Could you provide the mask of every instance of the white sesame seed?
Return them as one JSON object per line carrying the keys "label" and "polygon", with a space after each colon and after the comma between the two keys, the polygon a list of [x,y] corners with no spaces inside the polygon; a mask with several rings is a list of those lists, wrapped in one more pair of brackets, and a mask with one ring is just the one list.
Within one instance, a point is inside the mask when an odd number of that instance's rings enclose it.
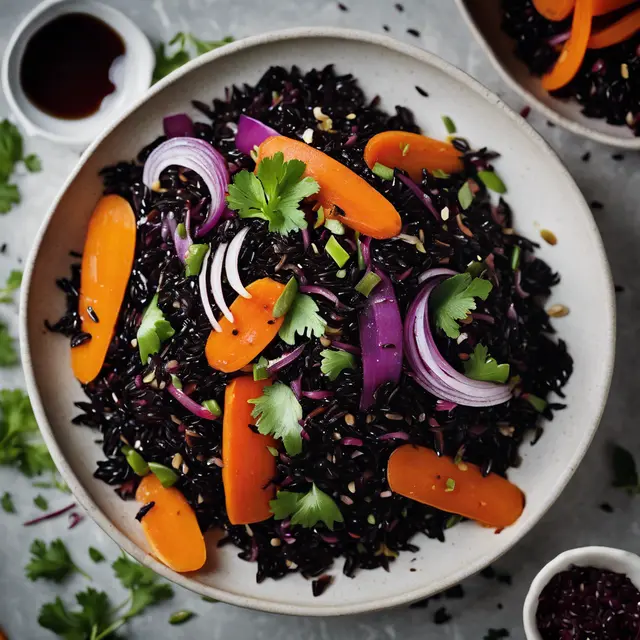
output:
{"label": "white sesame seed", "polygon": [[625,79],[629,79],[629,69],[627,64],[622,62],[621,67],[621,76]]}
{"label": "white sesame seed", "polygon": [[245,525],[245,530],[247,534],[251,537],[254,535],[252,530],[250,526],[248,525],[249,524]]}
{"label": "white sesame seed", "polygon": [[176,416],[172,414],[170,417],[171,421],[176,424],[178,425],[182,424],[180,419]]}
{"label": "white sesame seed", "polygon": [[204,499],[202,495],[200,494],[198,494],[197,498],[197,502],[198,504],[202,504],[204,501]]}
{"label": "white sesame seed", "polygon": [[277,547],[281,546],[281,540],[278,538],[273,537],[270,541],[271,546],[273,547]]}
{"label": "white sesame seed", "polygon": [[334,431],[332,435],[332,438],[337,441],[341,440],[342,437],[340,433],[336,431]]}
{"label": "white sesame seed", "polygon": [[302,140],[306,143],[311,145],[313,141],[313,136],[314,132],[312,128],[308,128],[303,132],[302,136]]}
{"label": "white sesame seed", "polygon": [[179,301],[175,301],[172,303],[172,307],[176,309],[180,309],[181,307],[180,303]]}
{"label": "white sesame seed", "polygon": [[313,250],[316,255],[320,254],[319,253],[319,250],[315,243],[311,243],[312,250]]}
{"label": "white sesame seed", "polygon": [[366,417],[366,424],[370,424],[375,420],[375,416],[372,414],[368,414]]}
{"label": "white sesame seed", "polygon": [[635,121],[635,117],[633,113],[634,112],[628,112],[625,119],[627,124],[632,127]]}
{"label": "white sesame seed", "polygon": [[547,311],[548,316],[555,318],[566,317],[569,313],[569,309],[565,305],[559,304],[555,304],[550,307]]}
{"label": "white sesame seed", "polygon": [[457,339],[457,344],[460,344],[468,338],[468,334],[464,333],[460,333],[460,334]]}
{"label": "white sesame seed", "polygon": [[133,338],[131,341],[131,345],[134,349],[137,348],[138,342],[136,338]]}
{"label": "white sesame seed", "polygon": [[355,483],[356,482],[352,481],[348,484],[348,489],[350,493],[354,493],[355,495],[356,489]]}
{"label": "white sesame seed", "polygon": [[183,463],[181,469],[183,474],[186,475],[188,474],[189,470],[189,468],[187,464],[185,463]]}
{"label": "white sesame seed", "polygon": [[294,570],[298,568],[298,565],[294,562],[288,559],[286,559],[285,562],[286,565],[289,569]]}
{"label": "white sesame seed", "polygon": [[346,117],[347,120],[352,120],[356,119],[356,114],[354,113],[348,113]]}
{"label": "white sesame seed", "polygon": [[118,399],[117,394],[116,396],[115,392],[112,392],[112,397],[115,403],[117,404],[119,402]]}
{"label": "white sesame seed", "polygon": [[387,490],[380,493],[380,498],[389,498],[393,496],[392,491],[388,490]]}
{"label": "white sesame seed", "polygon": [[179,469],[183,461],[183,459],[182,455],[178,452],[173,456],[171,464],[174,469]]}
{"label": "white sesame seed", "polygon": [[159,385],[159,389],[161,390],[165,389],[166,386],[166,382],[162,381],[161,381]]}
{"label": "white sesame seed", "polygon": [[449,208],[445,206],[441,211],[441,217],[443,221],[444,221],[448,220],[450,216],[450,212]]}
{"label": "white sesame seed", "polygon": [[349,413],[344,416],[344,420],[347,425],[352,427],[355,423],[355,417],[351,414]]}
{"label": "white sesame seed", "polygon": [[506,437],[512,437],[514,432],[515,432],[515,428],[512,426],[501,426],[500,425],[499,430],[502,435]]}
{"label": "white sesame seed", "polygon": [[397,413],[386,413],[385,416],[388,420],[395,421],[400,421],[404,419],[402,415]]}

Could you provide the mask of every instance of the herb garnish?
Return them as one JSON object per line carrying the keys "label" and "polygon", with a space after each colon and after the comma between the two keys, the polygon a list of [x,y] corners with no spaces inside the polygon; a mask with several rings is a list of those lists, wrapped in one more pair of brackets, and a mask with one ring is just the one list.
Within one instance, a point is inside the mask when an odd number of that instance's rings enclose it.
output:
{"label": "herb garnish", "polygon": [[137,332],[137,339],[142,363],[146,364],[149,356],[157,353],[160,349],[161,343],[172,337],[175,333],[175,331],[158,306],[158,293],[156,293],[147,308],[145,309],[140,326]]}
{"label": "herb garnish", "polygon": [[59,583],[72,573],[77,572],[89,579],[91,578],[75,564],[62,540],[58,538],[52,541],[48,548],[44,541],[37,539],[33,542],[30,548],[31,558],[25,569],[25,573],[28,579],[34,581],[41,578]]}
{"label": "herb garnish", "polygon": [[488,354],[488,348],[479,342],[467,361],[464,362],[465,375],[474,380],[504,383],[508,380],[510,368],[508,364],[498,364],[496,360]]}
{"label": "herb garnish", "polygon": [[313,336],[319,338],[324,334],[327,322],[320,315],[318,306],[311,296],[298,293],[294,299],[286,314],[285,319],[279,331],[279,337],[286,343],[290,345],[295,344],[297,334],[311,338]]}
{"label": "herb garnish", "polygon": [[344,370],[349,368],[351,369],[355,368],[355,358],[351,353],[341,350],[325,349],[319,353],[322,359],[320,368],[322,373],[328,377],[332,381],[336,380],[340,373]]}
{"label": "herb garnish", "polygon": [[286,491],[278,491],[276,499],[269,502],[271,511],[274,515],[275,520],[282,520],[291,516],[291,525],[298,525],[308,528],[314,527],[321,520],[329,529],[333,530],[335,523],[345,521],[334,500],[328,494],[318,489],[314,482],[310,491],[305,494]]}

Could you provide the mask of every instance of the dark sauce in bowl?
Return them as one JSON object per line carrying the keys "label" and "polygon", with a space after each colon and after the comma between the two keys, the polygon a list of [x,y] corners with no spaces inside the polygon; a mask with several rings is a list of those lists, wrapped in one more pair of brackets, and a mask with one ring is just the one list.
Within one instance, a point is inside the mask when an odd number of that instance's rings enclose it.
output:
{"label": "dark sauce in bowl", "polygon": [[569,569],[556,574],[541,592],[536,613],[536,624],[543,640],[635,640],[640,637],[640,592],[626,575],[603,569],[573,565]]}
{"label": "dark sauce in bowl", "polygon": [[98,111],[105,97],[114,92],[116,88],[110,78],[110,71],[116,59],[125,54],[125,45],[119,34],[102,20],[83,13],[68,13],[54,19],[40,28],[28,41],[21,61],[20,74],[21,85],[28,99],[40,110],[55,117],[73,120],[87,117]]}

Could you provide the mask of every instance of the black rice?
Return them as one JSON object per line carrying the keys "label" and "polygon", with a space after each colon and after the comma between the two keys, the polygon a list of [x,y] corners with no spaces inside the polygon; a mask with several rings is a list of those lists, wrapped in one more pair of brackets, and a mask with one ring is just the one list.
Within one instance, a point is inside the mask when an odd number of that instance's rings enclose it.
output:
{"label": "black rice", "polygon": [[[384,384],[375,393],[375,405],[367,415],[358,411],[362,369],[346,370],[332,383],[318,369],[322,345],[308,339],[302,356],[277,374],[286,384],[302,375],[303,388],[329,390],[334,395],[326,400],[302,399],[307,437],[300,455],[290,457],[280,453],[274,483],[293,491],[308,491],[311,481],[334,498],[345,519],[331,535],[321,523],[312,529],[293,527],[285,535],[280,522],[270,520],[248,526],[232,526],[227,519],[221,473],[221,421],[203,421],[187,411],[162,388],[170,381],[168,362],[194,400],[214,399],[222,406],[229,375],[210,369],[203,350],[211,328],[200,302],[196,278],[187,278],[170,242],[162,239],[162,222],[171,212],[180,223],[188,210],[209,195],[196,174],[171,167],[161,177],[162,192],[149,192],[141,183],[143,162],[164,137],[151,142],[135,159],[103,168],[104,191],[121,195],[130,202],[138,220],[137,249],[131,277],[114,336],[101,374],[84,388],[88,399],[77,403],[80,413],[73,422],[101,431],[104,459],[98,462],[95,477],[114,486],[122,498],[132,497],[138,480],[121,453],[122,442],[131,443],[145,459],[169,466],[180,455],[178,487],[192,506],[202,529],[221,528],[226,532],[221,544],[238,546],[240,559],[257,560],[257,581],[281,577],[295,570],[310,578],[323,575],[339,555],[345,558],[343,573],[353,577],[359,569],[388,568],[399,552],[419,550],[410,540],[420,532],[444,542],[444,529],[458,522],[460,518],[391,493],[385,475],[389,455],[402,441],[379,438],[402,428],[409,441],[480,465],[485,472],[504,473],[519,462],[518,449],[527,433],[541,433],[540,415],[526,398],[529,393],[545,399],[551,391],[560,395],[573,367],[563,341],[551,339],[554,331],[541,304],[560,277],[534,255],[535,244],[511,231],[514,215],[504,199],[494,206],[477,175],[478,168],[490,168],[497,154],[471,150],[465,140],[457,139],[465,151],[464,173],[441,179],[425,172],[422,184],[438,210],[449,207],[451,220],[439,223],[400,180],[384,181],[369,171],[362,158],[368,138],[389,128],[418,132],[412,113],[399,105],[392,115],[380,110],[377,97],[367,100],[352,75],[339,75],[331,66],[303,74],[298,68],[271,67],[256,85],[231,86],[224,99],[194,103],[207,120],[195,124],[196,136],[213,144],[227,159],[234,171],[254,168],[254,162],[235,148],[233,124],[242,113],[255,117],[289,137],[300,138],[307,127],[314,130],[313,145],[352,169],[385,195],[401,213],[404,233],[423,238],[426,254],[401,241],[372,241],[372,261],[392,277],[403,316],[419,290],[418,275],[432,266],[444,265],[461,272],[472,262],[486,259],[492,266],[493,292],[477,311],[492,316],[493,324],[474,319],[463,328],[466,341],[439,340],[439,347],[448,361],[459,365],[480,340],[499,362],[508,362],[516,379],[513,399],[505,404],[480,409],[460,406],[451,412],[435,412],[436,399],[424,391],[405,370],[398,385]],[[240,271],[244,284],[268,276],[285,283],[293,272],[308,283],[328,287],[344,306],[339,310],[322,297],[316,301],[338,340],[358,347],[358,313],[364,298],[353,289],[361,276],[353,248],[344,278],[323,248],[329,234],[309,228],[314,247],[305,250],[299,234],[284,237],[269,233],[264,221],[233,218],[220,224],[204,240],[214,244],[231,239],[243,226],[252,225],[240,255]],[[160,307],[177,334],[143,365],[134,341],[143,311],[157,289]],[[78,311],[79,267],[75,265],[70,278],[57,281],[68,299],[68,313],[49,328],[77,340],[80,330]],[[473,236],[464,235],[456,224],[457,191],[471,177],[478,190],[464,220]],[[515,246],[521,247],[521,282],[529,297],[519,296],[509,258]],[[319,130],[312,109],[318,106],[333,119],[332,132]],[[263,353],[270,360],[291,349],[277,339]],[[343,438],[361,439],[362,447],[344,446]],[[234,292],[224,283],[226,300],[234,300]],[[547,406],[543,417],[552,420],[553,410]]]}

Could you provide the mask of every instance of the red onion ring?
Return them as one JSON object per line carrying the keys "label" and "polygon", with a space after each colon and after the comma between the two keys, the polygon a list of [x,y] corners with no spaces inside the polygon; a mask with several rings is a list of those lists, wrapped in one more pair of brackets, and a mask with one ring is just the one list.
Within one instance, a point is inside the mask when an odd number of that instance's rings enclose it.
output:
{"label": "red onion ring", "polygon": [[272,128],[257,120],[243,114],[239,116],[237,132],[235,139],[236,148],[244,154],[249,155],[254,148],[262,143],[266,139],[273,136],[279,136],[280,134]]}
{"label": "red onion ring", "polygon": [[207,420],[215,420],[216,418],[211,412],[193,400],[183,391],[179,389],[172,384],[167,385],[167,391],[186,409],[198,417]]}

